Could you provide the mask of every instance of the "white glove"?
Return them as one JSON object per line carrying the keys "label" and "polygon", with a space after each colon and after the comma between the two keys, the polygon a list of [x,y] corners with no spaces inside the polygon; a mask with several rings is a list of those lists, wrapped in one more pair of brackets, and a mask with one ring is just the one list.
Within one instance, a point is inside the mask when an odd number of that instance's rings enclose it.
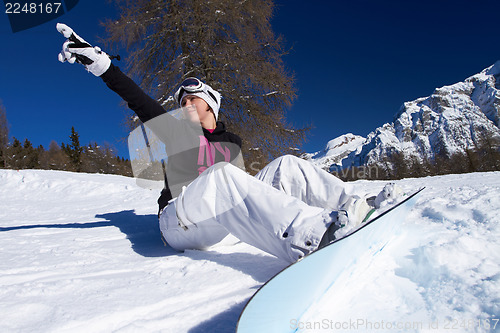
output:
{"label": "white glove", "polygon": [[109,67],[111,63],[110,57],[98,47],[93,47],[82,38],[75,33],[71,28],[64,24],[58,23],[55,28],[67,38],[68,38],[64,44],[61,52],[58,57],[59,61],[63,62],[67,61],[72,64],[76,62],[85,66],[87,70],[96,76],[102,75]]}

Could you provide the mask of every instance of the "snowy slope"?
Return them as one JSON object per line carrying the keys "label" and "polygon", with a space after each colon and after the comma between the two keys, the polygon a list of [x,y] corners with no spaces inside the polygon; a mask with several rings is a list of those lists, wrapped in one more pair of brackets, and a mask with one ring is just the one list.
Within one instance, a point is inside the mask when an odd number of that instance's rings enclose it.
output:
{"label": "snowy slope", "polygon": [[432,95],[404,103],[392,122],[387,123],[370,133],[365,140],[359,144],[347,155],[342,152],[337,156],[330,154],[329,158],[325,159],[320,152],[306,155],[312,162],[327,170],[363,166],[371,166],[395,153],[402,153],[408,158],[412,157],[418,161],[433,160],[436,155],[443,156],[449,156],[453,154],[463,154],[468,149],[473,149],[485,144],[487,140],[496,145],[500,144],[500,60],[481,72],[455,84],[435,89]]}
{"label": "snowy slope", "polygon": [[[285,263],[256,249],[230,238],[223,244],[206,251],[190,251],[178,253],[162,245],[156,220],[156,192],[139,188],[132,179],[118,176],[83,174],[53,171],[0,170],[0,332],[233,332],[242,307],[256,289],[284,267]],[[351,276],[346,280],[344,292],[328,298],[314,320],[329,320],[333,323],[365,319],[377,323],[416,321],[423,324],[412,331],[422,331],[437,324],[441,330],[457,321],[468,320],[450,332],[481,331],[488,322],[492,327],[500,315],[500,198],[500,172],[401,180],[400,184],[409,190],[427,186],[418,203],[401,227],[402,231],[386,248],[370,267],[354,268]],[[384,182],[359,181],[354,184],[363,192],[379,191]],[[313,332],[304,326],[298,332]],[[326,332],[335,327],[320,330]]]}

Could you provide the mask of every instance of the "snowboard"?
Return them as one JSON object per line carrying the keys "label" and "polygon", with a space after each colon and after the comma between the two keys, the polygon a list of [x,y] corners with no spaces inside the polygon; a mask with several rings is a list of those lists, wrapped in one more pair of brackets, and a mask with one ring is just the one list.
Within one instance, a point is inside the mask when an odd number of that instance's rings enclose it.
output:
{"label": "snowboard", "polygon": [[299,261],[288,266],[263,285],[252,297],[245,306],[238,320],[236,333],[257,332],[295,332],[301,328],[297,325],[306,314],[313,304],[317,303],[342,273],[353,267],[362,257],[365,262],[379,253],[386,245],[394,235],[396,228],[412,208],[422,188],[414,193],[406,196],[402,201],[387,209],[344,237],[336,240],[326,246],[307,255]]}

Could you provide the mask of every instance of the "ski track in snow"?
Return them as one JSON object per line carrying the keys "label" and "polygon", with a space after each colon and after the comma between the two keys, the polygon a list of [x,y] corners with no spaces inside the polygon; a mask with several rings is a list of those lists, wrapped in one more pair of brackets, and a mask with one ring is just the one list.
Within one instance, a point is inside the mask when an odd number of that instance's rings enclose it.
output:
{"label": "ski track in snow", "polygon": [[[0,332],[234,332],[239,315],[248,299],[261,285],[286,266],[285,262],[229,237],[221,244],[204,251],[177,252],[161,243],[157,221],[157,192],[139,188],[133,179],[119,176],[35,170],[0,170]],[[359,331],[472,332],[500,331],[497,321],[500,317],[500,172],[493,172],[400,180],[396,182],[409,191],[426,186],[413,210],[401,225],[399,232],[384,250],[369,260],[361,260],[337,281],[305,320],[300,323],[299,332]],[[386,182],[358,181],[353,184],[362,192],[378,192]]]}

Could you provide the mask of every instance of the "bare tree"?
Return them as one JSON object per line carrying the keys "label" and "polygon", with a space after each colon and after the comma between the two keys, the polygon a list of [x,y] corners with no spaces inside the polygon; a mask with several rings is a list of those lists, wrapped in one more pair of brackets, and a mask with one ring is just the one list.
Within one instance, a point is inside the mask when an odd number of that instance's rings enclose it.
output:
{"label": "bare tree", "polygon": [[114,0],[120,9],[120,17],[116,21],[109,20],[104,23],[109,34],[108,47],[125,46],[128,51],[128,71],[141,86],[168,108],[177,107],[171,97],[182,80],[187,77],[195,76],[207,82],[222,94],[221,118],[233,131],[241,136],[244,143],[243,154],[250,169],[260,169],[268,160],[284,154],[298,153],[309,128],[296,129],[286,121],[286,112],[297,95],[293,75],[285,69],[282,57],[285,53],[282,39],[273,33],[270,22],[274,8],[273,0],[216,0],[208,1],[166,0]]}
{"label": "bare tree", "polygon": [[42,169],[63,170],[70,170],[71,166],[71,162],[68,156],[61,148],[56,141],[52,140],[49,145],[49,149],[41,154],[40,163]]}

